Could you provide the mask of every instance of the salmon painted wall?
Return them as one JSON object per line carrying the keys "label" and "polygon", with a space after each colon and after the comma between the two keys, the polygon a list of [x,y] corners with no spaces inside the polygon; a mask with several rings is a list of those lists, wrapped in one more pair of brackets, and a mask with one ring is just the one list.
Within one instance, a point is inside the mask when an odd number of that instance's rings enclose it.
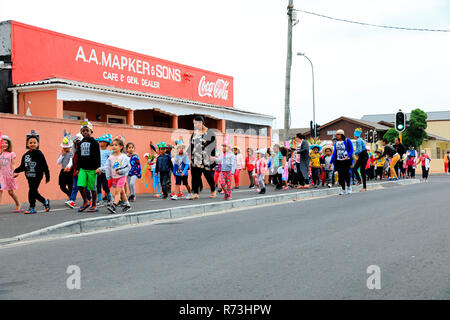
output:
{"label": "salmon painted wall", "polygon": [[[70,132],[72,136],[79,132],[80,126],[78,121],[61,119],[53,119],[41,117],[4,114],[0,114],[0,126],[2,134],[8,135],[12,139],[13,149],[17,156],[16,168],[19,164],[22,156],[26,151],[25,144],[26,134],[33,129],[40,135],[40,149],[44,154],[50,169],[51,180],[49,184],[41,183],[40,191],[43,196],[52,199],[65,199],[65,195],[59,190],[58,179],[60,168],[56,163],[61,150],[60,144],[62,139],[64,130]],[[137,129],[127,125],[109,124],[98,122],[92,122],[94,127],[94,137],[98,137],[109,132],[113,137],[120,134],[125,137],[126,142],[134,142],[136,146],[136,151],[143,163],[143,154],[150,152],[149,144],[150,140],[155,144],[161,140],[172,144],[181,137],[187,145],[192,131],[181,129],[177,130],[154,127],[144,127]],[[254,148],[261,147],[266,147],[271,139],[267,137],[260,138],[253,136],[246,136],[240,135],[233,138],[244,152],[249,145]],[[18,177],[19,189],[17,193],[22,203],[27,203],[28,186],[23,173]],[[146,181],[150,175],[145,175],[143,179],[137,181],[137,193],[152,193],[151,182],[146,189]],[[244,186],[249,184],[247,172],[242,171],[240,177],[240,184]],[[11,198],[5,192],[1,204],[12,203]],[[223,135],[217,131],[219,144],[223,141]],[[204,181],[205,189],[209,185]]]}
{"label": "salmon painted wall", "polygon": [[[18,113],[22,115],[26,115],[28,111],[33,116],[41,117],[58,118],[63,118],[63,101],[57,99],[57,94],[56,90],[49,90],[47,91],[23,92],[18,94]],[[56,100],[56,108],[54,107]]]}

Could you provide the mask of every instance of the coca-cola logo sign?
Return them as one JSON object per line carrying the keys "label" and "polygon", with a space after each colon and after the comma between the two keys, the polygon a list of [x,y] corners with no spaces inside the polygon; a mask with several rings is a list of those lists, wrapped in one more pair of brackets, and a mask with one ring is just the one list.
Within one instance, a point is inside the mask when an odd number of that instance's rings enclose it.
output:
{"label": "coca-cola logo sign", "polygon": [[218,79],[215,81],[208,81],[206,80],[206,76],[202,76],[199,83],[198,89],[198,93],[200,97],[208,96],[208,97],[226,100],[228,99],[228,91],[229,81],[224,80],[222,79]]}

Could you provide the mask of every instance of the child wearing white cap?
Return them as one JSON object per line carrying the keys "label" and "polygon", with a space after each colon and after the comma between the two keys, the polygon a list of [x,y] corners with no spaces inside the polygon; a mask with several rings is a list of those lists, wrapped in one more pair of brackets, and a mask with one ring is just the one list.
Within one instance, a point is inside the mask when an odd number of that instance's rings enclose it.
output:
{"label": "child wearing white cap", "polygon": [[264,179],[265,179],[265,175],[268,169],[268,165],[267,160],[265,157],[265,150],[263,149],[259,149],[256,154],[257,156],[254,173],[255,179],[255,184],[257,185],[259,194],[265,194],[266,191]]}
{"label": "child wearing white cap", "polygon": [[61,190],[63,192],[67,195],[69,201],[72,193],[73,183],[73,154],[72,150],[73,144],[72,140],[68,134],[64,135],[62,143],[60,145],[62,149],[57,161],[57,164],[61,166],[58,183]]}

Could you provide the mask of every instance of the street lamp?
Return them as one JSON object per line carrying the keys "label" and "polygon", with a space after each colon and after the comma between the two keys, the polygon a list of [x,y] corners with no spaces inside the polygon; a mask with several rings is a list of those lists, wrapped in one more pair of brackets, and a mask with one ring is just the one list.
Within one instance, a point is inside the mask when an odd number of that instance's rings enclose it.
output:
{"label": "street lamp", "polygon": [[303,53],[299,53],[301,52],[297,53],[298,56],[302,56],[306,58],[309,62],[311,66],[312,74],[312,88],[313,106],[313,115],[314,135],[314,139],[316,136],[316,131],[315,110],[315,102],[314,83],[314,70],[312,61]]}

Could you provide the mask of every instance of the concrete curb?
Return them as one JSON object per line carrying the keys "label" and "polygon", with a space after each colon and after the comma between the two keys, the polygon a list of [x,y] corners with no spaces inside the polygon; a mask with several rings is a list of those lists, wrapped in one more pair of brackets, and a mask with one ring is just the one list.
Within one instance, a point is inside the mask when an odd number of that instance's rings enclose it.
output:
{"label": "concrete curb", "polygon": [[[25,240],[32,240],[92,232],[104,229],[113,228],[129,225],[133,225],[151,222],[161,220],[165,220],[230,210],[263,205],[308,199],[319,197],[330,196],[339,194],[340,188],[335,186],[335,188],[292,192],[288,193],[225,201],[203,204],[163,209],[149,210],[124,214],[119,214],[103,217],[90,218],[70,221],[6,239],[0,239],[0,246],[11,244]],[[372,183],[366,187],[369,190],[374,190],[381,189],[383,185],[388,184],[408,185],[420,182],[416,179],[410,180],[402,180],[398,182],[386,182]],[[354,191],[358,191],[362,187],[358,186],[353,186]]]}

